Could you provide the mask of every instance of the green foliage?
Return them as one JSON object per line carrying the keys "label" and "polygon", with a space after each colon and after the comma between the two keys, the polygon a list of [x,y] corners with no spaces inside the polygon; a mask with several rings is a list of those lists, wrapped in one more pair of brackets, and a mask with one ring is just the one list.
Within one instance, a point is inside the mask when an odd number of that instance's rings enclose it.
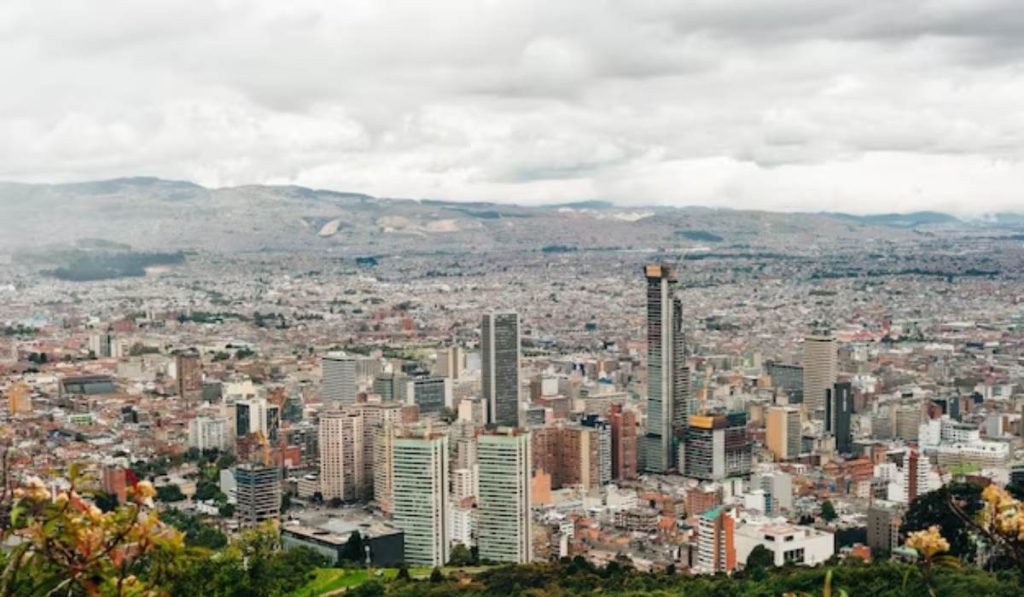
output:
{"label": "green foliage", "polygon": [[97,507],[99,507],[102,512],[111,512],[117,509],[118,505],[118,500],[116,495],[100,491],[93,495],[93,501]]}
{"label": "green foliage", "polygon": [[162,520],[184,533],[186,546],[199,547],[215,550],[225,547],[228,543],[227,536],[214,526],[205,522],[197,515],[180,511],[170,510],[163,513]]}
{"label": "green foliage", "polygon": [[186,497],[182,492],[179,486],[175,484],[162,485],[156,489],[157,493],[157,500],[164,502],[174,502],[183,501]]}
{"label": "green foliage", "polygon": [[212,482],[204,481],[197,484],[197,490],[195,495],[195,499],[201,501],[206,501],[213,500],[219,504],[223,504],[227,502],[227,496],[220,490],[218,485]]}
{"label": "green foliage", "polygon": [[925,530],[934,525],[939,526],[940,533],[950,544],[949,554],[970,562],[974,561],[976,550],[970,530],[956,514],[950,506],[950,499],[955,500],[968,516],[974,517],[982,507],[981,490],[978,486],[966,483],[951,483],[939,489],[917,497],[911,504],[905,516],[901,531],[904,536],[911,532]]}
{"label": "green foliage", "polygon": [[352,532],[349,538],[343,547],[339,555],[339,561],[360,563],[364,561],[365,557],[364,545],[360,532],[357,530]]}
{"label": "green foliage", "polygon": [[830,522],[836,519],[838,515],[833,504],[827,500],[822,504],[821,511],[821,516],[826,522]]}
{"label": "green foliage", "polygon": [[[409,597],[427,595],[495,595],[526,596],[555,595],[564,596],[597,594],[608,595],[683,595],[687,597],[765,597],[787,594],[829,597],[869,595],[879,597],[905,597],[909,595],[927,595],[929,587],[920,575],[910,574],[905,589],[903,583],[905,571],[918,569],[913,565],[892,563],[868,564],[858,561],[829,568],[810,568],[791,566],[767,570],[760,579],[737,575],[692,576],[641,572],[616,561],[602,569],[579,559],[540,564],[499,566],[480,572],[467,582],[456,577],[444,578],[440,570],[428,581],[376,581],[364,592],[351,588],[345,595],[382,595]],[[1008,597],[1022,590],[1020,577],[1016,575],[998,575],[971,568],[958,571],[942,568],[934,571],[930,586],[938,596],[977,595]]]}
{"label": "green foliage", "polygon": [[186,260],[183,252],[167,253],[126,252],[120,253],[92,252],[80,251],[68,254],[68,259],[63,265],[45,273],[62,280],[71,281],[90,281],[144,276],[146,267],[158,265],[181,264]]}
{"label": "green foliage", "polygon": [[463,543],[456,543],[452,548],[449,559],[449,565],[459,567],[472,565],[476,563],[475,559],[470,549],[468,549]]}
{"label": "green foliage", "polygon": [[136,342],[129,348],[129,356],[139,356],[147,354],[155,354],[160,352],[159,347],[148,346],[138,342]]}
{"label": "green foliage", "polygon": [[745,569],[750,572],[767,570],[774,567],[774,553],[770,550],[762,545],[758,544],[752,549],[747,558],[745,565]]}

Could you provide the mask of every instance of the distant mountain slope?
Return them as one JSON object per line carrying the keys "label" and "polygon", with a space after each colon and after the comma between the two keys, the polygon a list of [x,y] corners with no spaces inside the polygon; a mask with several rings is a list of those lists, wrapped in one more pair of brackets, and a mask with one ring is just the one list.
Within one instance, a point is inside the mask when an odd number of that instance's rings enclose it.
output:
{"label": "distant mountain slope", "polygon": [[915,227],[930,225],[955,226],[962,223],[951,215],[929,212],[855,217],[847,214],[781,213],[704,208],[618,207],[603,201],[585,201],[547,206],[378,198],[363,194],[312,189],[296,186],[246,186],[210,189],[188,182],[139,177],[57,185],[0,183],[0,249],[8,250],[91,239],[121,243],[143,250],[195,249],[217,251],[305,250],[369,254],[448,251],[540,250],[544,247],[702,250],[713,244],[716,252],[733,246],[808,250],[845,243],[852,245],[871,238],[897,241],[916,237]]}
{"label": "distant mountain slope", "polygon": [[898,213],[863,215],[856,215],[841,213],[833,213],[825,212],[823,215],[847,221],[900,228],[913,228],[927,225],[962,224],[961,220],[951,215],[939,212],[929,211],[920,211],[902,214]]}

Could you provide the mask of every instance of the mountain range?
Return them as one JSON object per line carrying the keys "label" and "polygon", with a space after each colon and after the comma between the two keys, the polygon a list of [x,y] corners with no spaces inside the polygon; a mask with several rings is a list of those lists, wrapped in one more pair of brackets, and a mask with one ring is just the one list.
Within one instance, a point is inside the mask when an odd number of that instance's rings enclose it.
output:
{"label": "mountain range", "polygon": [[854,215],[839,213],[787,213],[695,207],[626,207],[595,200],[540,206],[472,202],[378,198],[363,194],[312,189],[298,186],[245,186],[211,189],[189,182],[140,177],[67,184],[0,183],[0,249],[11,251],[49,245],[72,244],[87,240],[113,241],[144,250],[188,249],[224,252],[304,250],[367,254],[391,254],[409,252],[516,250],[555,247],[574,249],[614,248],[640,250],[745,247],[772,249],[854,243],[867,238],[901,241],[938,231],[986,228],[1024,228],[1024,215],[997,214],[981,220],[965,221],[948,214],[931,212]]}

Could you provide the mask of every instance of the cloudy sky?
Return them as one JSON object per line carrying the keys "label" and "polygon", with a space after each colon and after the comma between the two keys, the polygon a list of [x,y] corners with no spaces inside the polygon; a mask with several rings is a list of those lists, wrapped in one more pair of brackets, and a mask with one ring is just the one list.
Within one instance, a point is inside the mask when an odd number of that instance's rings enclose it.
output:
{"label": "cloudy sky", "polygon": [[192,180],[212,187],[256,183],[288,183],[389,196],[534,203],[597,198],[624,204],[704,205],[791,210],[898,211],[940,209],[966,214],[1024,207],[1024,5],[1018,0],[804,0],[737,2],[721,0],[330,0],[318,1],[180,0],[2,0],[0,12],[0,179],[51,182],[143,175]]}

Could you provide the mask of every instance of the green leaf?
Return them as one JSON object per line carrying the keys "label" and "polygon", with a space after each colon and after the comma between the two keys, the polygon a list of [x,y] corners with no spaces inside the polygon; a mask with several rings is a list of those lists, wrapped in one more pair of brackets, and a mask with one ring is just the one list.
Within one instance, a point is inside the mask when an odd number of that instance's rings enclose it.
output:
{"label": "green leaf", "polygon": [[12,508],[10,519],[12,527],[17,528],[19,520],[21,516],[27,509],[20,503]]}

